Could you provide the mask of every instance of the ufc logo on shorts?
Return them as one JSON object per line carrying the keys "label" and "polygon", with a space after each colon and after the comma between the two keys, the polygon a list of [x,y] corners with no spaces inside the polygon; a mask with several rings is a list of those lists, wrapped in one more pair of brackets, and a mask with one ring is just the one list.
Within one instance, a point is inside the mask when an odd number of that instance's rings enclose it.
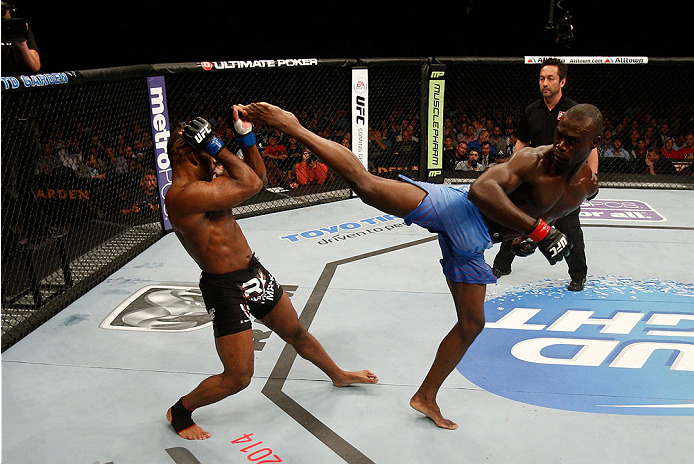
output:
{"label": "ufc logo on shorts", "polygon": [[196,142],[201,143],[205,138],[211,131],[210,127],[208,126],[204,126],[195,136],[195,138]]}
{"label": "ufc logo on shorts", "polygon": [[568,242],[566,237],[562,237],[557,244],[550,248],[550,253],[551,257],[554,257],[561,252],[565,248],[568,243]]}

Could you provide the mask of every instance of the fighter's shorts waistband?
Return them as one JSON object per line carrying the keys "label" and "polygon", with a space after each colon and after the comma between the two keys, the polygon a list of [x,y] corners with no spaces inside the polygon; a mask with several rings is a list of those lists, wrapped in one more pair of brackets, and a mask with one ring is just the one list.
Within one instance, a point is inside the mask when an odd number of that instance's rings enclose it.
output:
{"label": "fighter's shorts waistband", "polygon": [[236,274],[240,274],[247,273],[263,266],[261,265],[254,252],[250,259],[247,267],[226,273],[219,274],[213,273],[209,273],[201,270],[201,276],[204,276],[208,278],[228,278],[233,276]]}

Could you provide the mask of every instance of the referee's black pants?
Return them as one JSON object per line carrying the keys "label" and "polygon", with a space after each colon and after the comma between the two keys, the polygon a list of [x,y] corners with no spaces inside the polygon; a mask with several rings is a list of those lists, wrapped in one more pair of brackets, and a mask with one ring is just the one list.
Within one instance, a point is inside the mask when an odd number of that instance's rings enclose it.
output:
{"label": "referee's black pants", "polygon": [[[572,280],[581,280],[586,279],[587,273],[587,264],[585,252],[585,244],[579,218],[580,207],[568,215],[555,221],[554,225],[558,230],[566,235],[568,239],[573,245],[570,254],[566,259],[568,267],[568,273]],[[493,268],[501,271],[507,273],[511,272],[511,265],[515,256],[511,251],[512,240],[502,242],[500,250],[494,259]]]}

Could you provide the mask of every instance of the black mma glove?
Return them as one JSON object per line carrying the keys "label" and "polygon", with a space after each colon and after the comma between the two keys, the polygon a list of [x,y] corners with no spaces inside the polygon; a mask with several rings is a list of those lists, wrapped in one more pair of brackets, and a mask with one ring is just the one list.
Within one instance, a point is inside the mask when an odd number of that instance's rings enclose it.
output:
{"label": "black mma glove", "polygon": [[215,136],[211,125],[204,119],[200,117],[197,117],[185,126],[183,130],[183,136],[185,140],[195,148],[201,149],[214,158],[224,147],[224,143]]}
{"label": "black mma glove", "polygon": [[512,253],[516,256],[521,257],[526,257],[531,255],[535,252],[537,248],[537,244],[528,238],[518,238],[514,239],[510,248]]}
{"label": "black mma glove", "polygon": [[548,225],[541,219],[538,220],[534,228],[528,235],[531,240],[537,244],[539,249],[547,259],[552,266],[569,255],[572,245],[564,234],[555,228]]}

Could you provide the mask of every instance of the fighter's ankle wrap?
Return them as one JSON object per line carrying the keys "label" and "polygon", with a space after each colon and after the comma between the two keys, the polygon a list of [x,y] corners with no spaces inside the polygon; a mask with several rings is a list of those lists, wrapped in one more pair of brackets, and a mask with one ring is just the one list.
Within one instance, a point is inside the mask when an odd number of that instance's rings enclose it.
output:
{"label": "fighter's ankle wrap", "polygon": [[181,397],[176,404],[171,407],[171,424],[175,431],[179,433],[191,427],[195,424],[192,418],[192,412],[185,407],[183,403],[183,397]]}
{"label": "fighter's ankle wrap", "polygon": [[213,136],[205,148],[205,152],[214,158],[218,154],[225,145],[220,139],[215,136]]}
{"label": "fighter's ankle wrap", "polygon": [[532,231],[527,234],[530,239],[536,243],[540,242],[542,240],[546,237],[549,232],[551,228],[544,220],[538,219]]}

